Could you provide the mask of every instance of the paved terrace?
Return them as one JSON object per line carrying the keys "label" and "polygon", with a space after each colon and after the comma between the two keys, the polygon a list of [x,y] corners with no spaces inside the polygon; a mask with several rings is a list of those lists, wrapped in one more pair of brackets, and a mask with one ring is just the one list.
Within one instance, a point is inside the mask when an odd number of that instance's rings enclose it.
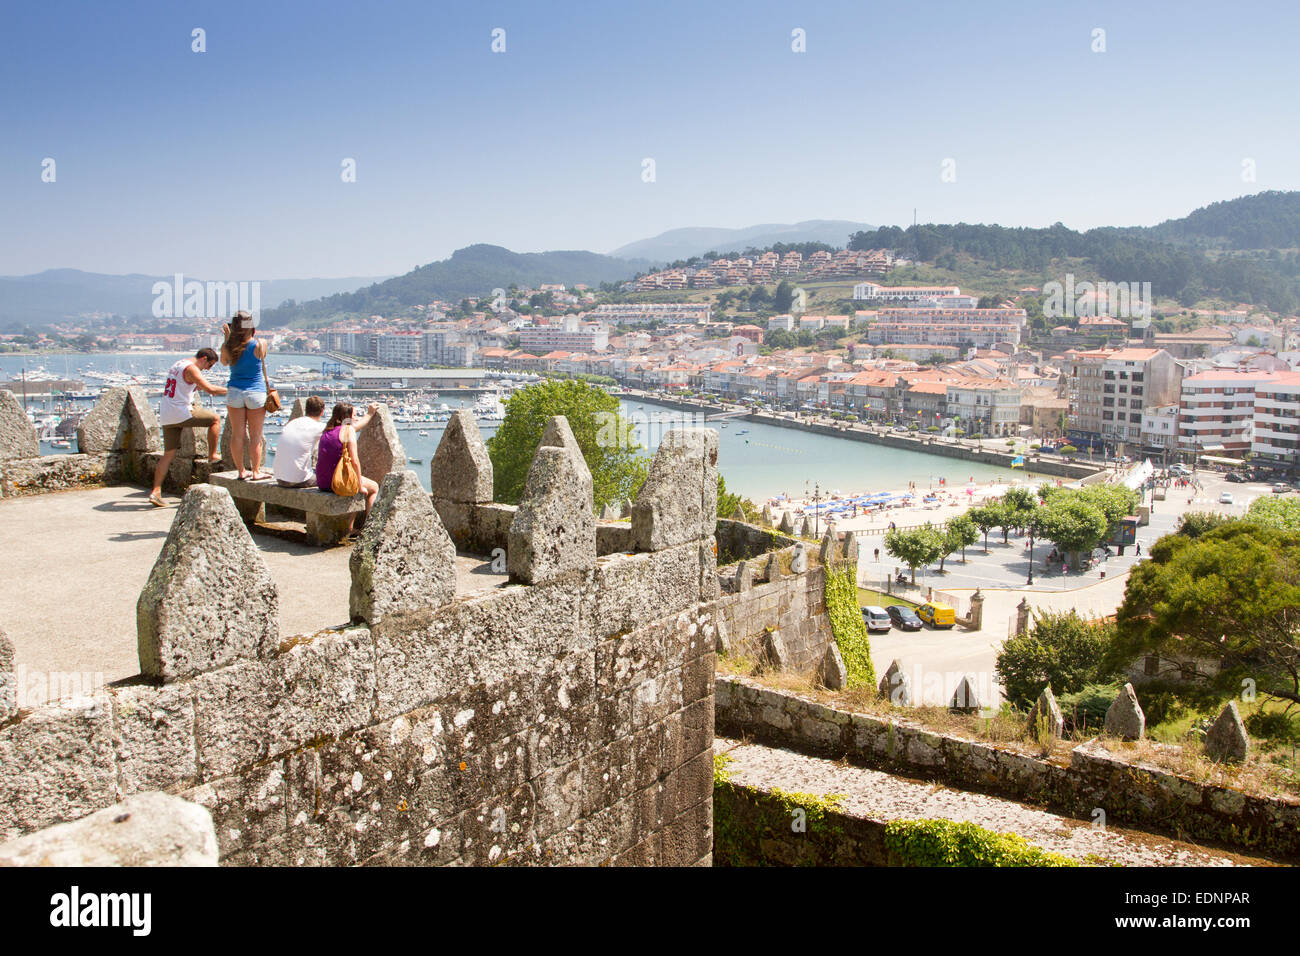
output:
{"label": "paved terrace", "polygon": [[[0,500],[0,554],[4,554],[4,573],[0,578],[0,622],[15,645],[15,666],[28,672],[100,674],[106,683],[139,673],[135,605],[170,527],[176,508],[157,509],[147,502],[148,492],[123,485],[90,490]],[[259,532],[252,536],[280,590],[280,633],[286,637],[344,623],[348,620],[350,544],[321,549]],[[505,574],[493,574],[481,558],[458,556],[457,594],[487,589],[505,582]]]}

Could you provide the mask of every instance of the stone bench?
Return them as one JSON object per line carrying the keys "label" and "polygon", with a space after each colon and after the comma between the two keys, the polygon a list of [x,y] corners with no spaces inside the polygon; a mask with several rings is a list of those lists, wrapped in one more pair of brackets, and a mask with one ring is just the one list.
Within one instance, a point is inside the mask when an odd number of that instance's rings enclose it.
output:
{"label": "stone bench", "polygon": [[210,475],[209,482],[228,491],[245,522],[252,525],[265,519],[265,506],[269,505],[304,513],[307,536],[315,544],[326,546],[336,544],[348,533],[353,514],[365,512],[365,496],[361,494],[346,498],[313,487],[303,488],[289,488],[280,486],[272,479],[257,481],[240,481],[236,470]]}

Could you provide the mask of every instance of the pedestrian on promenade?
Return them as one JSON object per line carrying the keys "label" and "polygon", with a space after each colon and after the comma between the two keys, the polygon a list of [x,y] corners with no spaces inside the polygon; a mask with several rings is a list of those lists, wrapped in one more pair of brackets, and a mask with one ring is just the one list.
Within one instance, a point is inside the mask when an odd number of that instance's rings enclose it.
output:
{"label": "pedestrian on promenade", "polygon": [[191,358],[178,360],[170,369],[164,385],[159,420],[162,429],[164,453],[155,469],[153,484],[149,500],[155,507],[166,507],[161,495],[163,480],[180,446],[183,429],[194,427],[207,429],[209,462],[219,461],[219,417],[213,410],[193,405],[196,391],[200,390],[213,395],[224,395],[227,391],[226,387],[210,385],[202,374],[217,364],[218,354],[211,348],[202,348]]}

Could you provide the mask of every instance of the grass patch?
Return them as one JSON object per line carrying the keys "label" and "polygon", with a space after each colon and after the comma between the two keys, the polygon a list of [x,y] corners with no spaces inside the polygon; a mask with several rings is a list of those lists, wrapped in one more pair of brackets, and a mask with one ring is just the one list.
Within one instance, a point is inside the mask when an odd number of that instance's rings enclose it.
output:
{"label": "grass patch", "polygon": [[877,590],[858,587],[858,598],[860,606],[873,606],[887,607],[893,605],[898,605],[915,609],[918,605],[906,599],[897,597]]}

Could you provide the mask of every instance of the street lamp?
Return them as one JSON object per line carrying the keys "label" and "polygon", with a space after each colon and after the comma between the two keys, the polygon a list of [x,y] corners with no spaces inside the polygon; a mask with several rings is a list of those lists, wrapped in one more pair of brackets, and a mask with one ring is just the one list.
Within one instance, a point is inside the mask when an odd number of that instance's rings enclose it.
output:
{"label": "street lamp", "polygon": [[1029,564],[1027,582],[1027,586],[1032,586],[1034,582],[1033,577],[1034,552],[1036,523],[1031,519],[1029,526],[1030,543],[1029,552]]}

